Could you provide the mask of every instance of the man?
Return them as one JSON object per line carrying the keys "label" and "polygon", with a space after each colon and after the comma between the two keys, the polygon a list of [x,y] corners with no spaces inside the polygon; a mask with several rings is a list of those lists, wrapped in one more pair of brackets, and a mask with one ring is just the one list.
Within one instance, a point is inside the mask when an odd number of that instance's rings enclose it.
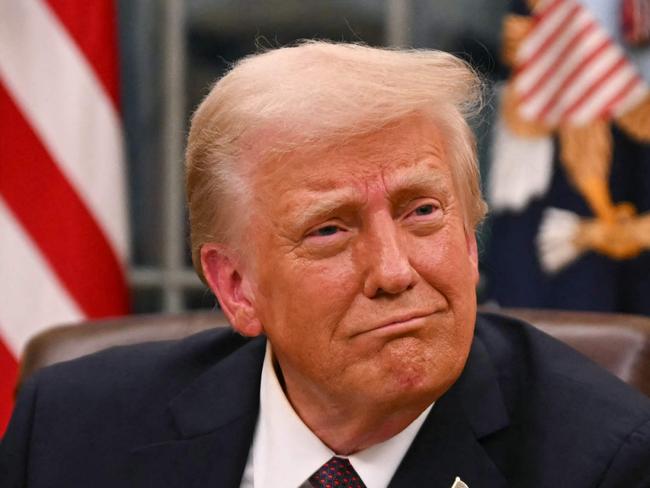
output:
{"label": "man", "polygon": [[217,83],[194,115],[187,149],[187,181],[193,256],[197,271],[214,292],[235,331],[209,331],[181,341],[115,349],[42,371],[25,387],[2,449],[4,486],[225,486],[265,487],[334,486],[533,487],[650,486],[650,402],[566,347],[524,324],[498,316],[476,316],[477,249],[474,231],[486,211],[479,189],[474,142],[466,120],[480,101],[480,83],[470,68],[449,54],[427,51],[393,51],[350,45],[309,42],[244,59]]}

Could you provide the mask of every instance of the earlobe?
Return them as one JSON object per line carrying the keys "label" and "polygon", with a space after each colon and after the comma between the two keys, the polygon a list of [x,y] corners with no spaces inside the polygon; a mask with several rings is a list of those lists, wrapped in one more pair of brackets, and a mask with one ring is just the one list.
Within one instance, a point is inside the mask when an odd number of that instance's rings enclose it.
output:
{"label": "earlobe", "polygon": [[263,327],[255,312],[253,290],[243,267],[239,259],[223,245],[212,243],[205,243],[201,249],[201,264],[206,281],[217,298],[226,316],[236,331],[245,336],[257,336],[263,332]]}

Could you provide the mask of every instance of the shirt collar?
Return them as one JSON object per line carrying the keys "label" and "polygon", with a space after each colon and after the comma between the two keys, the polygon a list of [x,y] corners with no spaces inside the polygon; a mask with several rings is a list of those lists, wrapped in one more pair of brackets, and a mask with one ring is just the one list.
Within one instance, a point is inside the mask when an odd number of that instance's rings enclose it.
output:
{"label": "shirt collar", "polygon": [[[253,444],[253,476],[255,488],[273,486],[298,487],[335,454],[303,423],[290,404],[283,391],[273,367],[270,343],[268,341],[262,370],[260,392],[260,414]],[[347,457],[368,488],[386,487],[390,481],[433,405],[431,405],[403,431],[390,439]]]}

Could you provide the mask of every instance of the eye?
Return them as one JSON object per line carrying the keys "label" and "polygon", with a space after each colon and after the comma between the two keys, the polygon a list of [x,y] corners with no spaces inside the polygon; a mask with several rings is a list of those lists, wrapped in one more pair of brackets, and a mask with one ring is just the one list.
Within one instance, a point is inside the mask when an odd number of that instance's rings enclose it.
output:
{"label": "eye", "polygon": [[413,208],[407,215],[407,217],[416,218],[424,218],[428,221],[427,217],[434,216],[440,208],[440,205],[433,201],[430,201],[425,203],[424,202]]}
{"label": "eye", "polygon": [[333,222],[324,222],[317,226],[313,227],[304,234],[300,242],[300,249],[304,256],[314,259],[322,259],[334,257],[345,250],[354,234],[354,229],[346,225],[343,222],[339,223],[338,219]]}
{"label": "eye", "polygon": [[338,226],[334,225],[327,225],[314,230],[309,234],[307,235],[311,236],[324,237],[330,236],[335,234],[341,230]]}
{"label": "eye", "polygon": [[433,204],[426,204],[418,207],[413,211],[413,214],[417,216],[424,216],[432,214],[434,212],[435,208]]}
{"label": "eye", "polygon": [[443,215],[441,203],[432,198],[422,198],[411,203],[410,207],[403,216],[404,222],[407,225],[415,232],[424,235],[426,235],[440,226],[442,222]]}

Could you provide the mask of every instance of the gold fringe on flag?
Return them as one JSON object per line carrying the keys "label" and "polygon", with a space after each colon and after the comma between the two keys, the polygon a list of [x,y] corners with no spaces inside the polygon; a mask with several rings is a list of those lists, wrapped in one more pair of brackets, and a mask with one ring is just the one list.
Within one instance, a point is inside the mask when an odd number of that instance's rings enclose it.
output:
{"label": "gold fringe on flag", "polygon": [[615,220],[614,209],[608,185],[611,162],[613,142],[609,124],[602,120],[595,120],[583,126],[576,126],[562,125],[558,131],[560,150],[560,160],[566,170],[569,180],[585,198],[596,216],[611,222]]}
{"label": "gold fringe on flag", "polygon": [[[575,259],[580,253],[590,250],[599,252],[615,259],[625,259],[633,257],[650,248],[650,212],[639,216],[634,206],[626,202],[614,203],[608,186],[613,148],[610,120],[597,119],[583,125],[571,125],[549,126],[538,121],[524,119],[520,111],[520,101],[511,81],[503,90],[500,108],[504,119],[511,131],[520,137],[535,138],[558,134],[559,159],[566,172],[569,181],[586,200],[596,218],[586,220],[575,215],[569,219],[578,227],[567,234],[568,241],[562,238],[560,244],[572,246],[576,252],[571,254],[570,260]],[[505,63],[515,71],[518,67],[517,52],[534,25],[532,17],[510,14],[504,18],[501,56]],[[641,142],[650,142],[650,94],[644,100],[615,120],[618,126],[632,137]],[[541,241],[557,244],[560,231],[556,232],[554,219],[549,219],[543,233],[548,238]],[[526,0],[532,12],[542,3],[538,0]]]}
{"label": "gold fringe on flag", "polygon": [[549,136],[553,132],[551,128],[542,123],[537,121],[524,119],[520,114],[518,97],[512,85],[508,83],[503,90],[501,102],[501,109],[504,120],[512,132],[521,137],[536,138]]}
{"label": "gold fringe on flag", "polygon": [[619,215],[617,223],[609,223],[599,219],[585,219],[581,221],[573,243],[582,251],[592,250],[608,256],[614,259],[629,259],[637,256],[642,252],[650,249],[650,212],[639,216],[625,215]]}
{"label": "gold fringe on flag", "polygon": [[527,0],[527,4],[530,10],[533,11],[537,8],[538,4],[540,4],[540,0]]}
{"label": "gold fringe on flag", "polygon": [[522,41],[528,34],[532,26],[532,17],[512,14],[505,15],[503,23],[503,30],[501,55],[503,62],[508,66],[513,68],[516,64],[516,54]]}
{"label": "gold fringe on flag", "polygon": [[616,124],[628,134],[638,141],[645,143],[650,142],[650,95],[647,95],[643,101],[616,119]]}

